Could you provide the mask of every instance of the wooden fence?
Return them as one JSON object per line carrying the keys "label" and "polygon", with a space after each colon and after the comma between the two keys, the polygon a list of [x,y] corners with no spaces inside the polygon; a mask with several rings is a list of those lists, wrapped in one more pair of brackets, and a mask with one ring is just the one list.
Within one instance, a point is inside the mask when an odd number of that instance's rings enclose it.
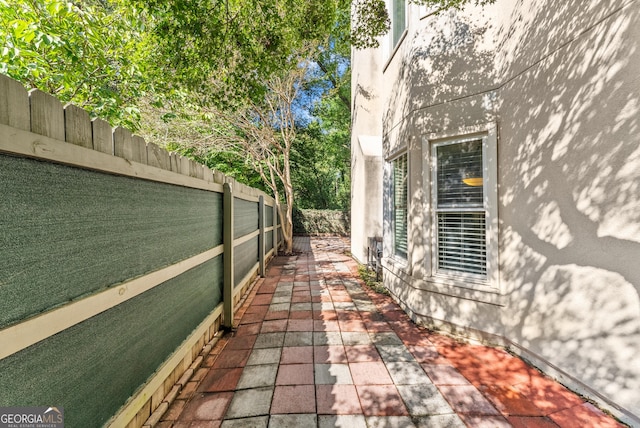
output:
{"label": "wooden fence", "polygon": [[223,325],[231,326],[235,305],[277,249],[281,234],[275,202],[270,196],[239,183],[175,153],[170,153],[122,128],[113,129],[102,119],[91,120],[87,112],[73,105],[63,106],[57,99],[36,89],[28,92],[20,83],[0,74],[0,312],[0,406],[63,406],[67,426],[141,426],[154,411],[167,405],[166,395],[175,394],[202,360],[201,352]]}

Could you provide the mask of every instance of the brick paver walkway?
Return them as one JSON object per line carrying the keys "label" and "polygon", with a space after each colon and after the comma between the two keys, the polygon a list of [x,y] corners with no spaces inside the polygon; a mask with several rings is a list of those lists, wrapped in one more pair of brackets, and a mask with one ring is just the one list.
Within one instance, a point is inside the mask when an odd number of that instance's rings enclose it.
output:
{"label": "brick paver walkway", "polygon": [[296,238],[296,248],[305,251],[294,256],[274,258],[265,278],[258,281],[238,314],[236,334],[223,337],[162,418],[160,427],[384,427],[611,427],[622,426],[590,404],[503,350],[465,344],[416,326],[390,298],[372,292],[358,280],[356,263],[346,254],[349,242],[336,238]]}

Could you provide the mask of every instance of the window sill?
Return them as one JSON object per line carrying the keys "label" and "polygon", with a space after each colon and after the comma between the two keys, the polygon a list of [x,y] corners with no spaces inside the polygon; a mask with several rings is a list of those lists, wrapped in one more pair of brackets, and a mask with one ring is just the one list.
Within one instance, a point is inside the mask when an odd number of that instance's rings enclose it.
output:
{"label": "window sill", "polygon": [[408,263],[400,263],[399,260],[392,258],[385,258],[383,261],[383,266],[413,289],[435,293],[442,295],[499,306],[506,306],[506,296],[502,295],[498,287],[490,285],[485,281],[473,281],[449,275],[437,275],[419,278],[410,275],[407,268]]}
{"label": "window sill", "polygon": [[382,258],[382,266],[393,270],[400,270],[404,272],[408,272],[408,260],[395,255]]}
{"label": "window sill", "polygon": [[425,278],[425,280],[441,286],[462,288],[472,290],[500,294],[499,287],[492,285],[489,280],[472,275],[458,275],[450,273],[437,273],[429,277]]}

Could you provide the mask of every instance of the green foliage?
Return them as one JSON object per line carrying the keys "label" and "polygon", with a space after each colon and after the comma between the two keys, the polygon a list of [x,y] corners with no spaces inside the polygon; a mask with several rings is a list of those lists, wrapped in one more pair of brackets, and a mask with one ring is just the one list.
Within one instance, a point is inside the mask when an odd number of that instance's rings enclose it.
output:
{"label": "green foliage", "polygon": [[382,279],[383,278],[377,279],[375,271],[371,270],[365,265],[358,265],[358,272],[360,277],[364,282],[367,286],[377,293],[387,295],[391,294],[389,292],[383,284]]}
{"label": "green foliage", "polygon": [[154,63],[166,73],[170,73],[176,80],[192,89],[200,91],[203,101],[226,107],[234,106],[245,98],[260,100],[265,92],[264,80],[277,71],[296,67],[297,58],[292,54],[310,41],[322,39],[333,25],[336,6],[335,0],[216,0],[136,0],[136,4],[145,9],[151,20],[151,31],[155,40]]}
{"label": "green foliage", "polygon": [[376,38],[383,35],[389,31],[391,22],[389,16],[384,0],[355,0],[354,5],[354,16],[356,23],[351,32],[351,39],[354,46],[361,49],[372,47],[377,47],[379,43]]}
{"label": "green foliage", "polygon": [[292,174],[297,207],[302,208],[349,210],[350,206],[350,76],[350,60],[351,46],[349,40],[349,22],[350,12],[348,2],[341,2],[336,18],[336,22],[328,38],[316,51],[313,60],[316,66],[307,77],[307,91],[316,95],[305,105],[312,117],[311,121],[299,130],[291,156]]}
{"label": "green foliage", "polygon": [[314,122],[305,129],[300,130],[291,156],[292,172],[292,179],[296,200],[296,206],[300,208],[333,209],[348,210],[350,199],[350,155],[348,130],[340,130],[332,132],[322,129],[318,122]]}
{"label": "green foliage", "polygon": [[221,172],[227,176],[231,177],[240,182],[254,188],[262,190],[267,193],[271,193],[270,189],[266,186],[259,174],[253,170],[252,166],[247,161],[246,157],[241,153],[230,151],[208,151],[205,153],[199,153],[192,147],[180,146],[174,143],[167,146],[167,149],[191,158],[215,171]]}
{"label": "green foliage", "polygon": [[139,119],[138,100],[146,87],[144,53],[145,49],[144,28],[135,11],[109,2],[94,4],[87,2],[76,4],[61,0],[0,0],[0,39],[4,40],[0,52],[0,72],[31,86],[52,94],[64,101],[70,101],[116,124],[121,124],[136,129]]}
{"label": "green foliage", "polygon": [[[388,33],[390,26],[390,19],[384,0],[355,0],[353,7],[353,19],[355,23],[351,31],[351,41],[353,46],[358,49],[374,48],[379,46],[378,38]],[[460,9],[468,4],[482,5],[493,4],[496,0],[409,0],[410,3],[432,7],[435,9],[434,13],[439,13],[445,10],[452,9]]]}
{"label": "green foliage", "polygon": [[294,233],[304,235],[330,235],[349,236],[350,232],[350,217],[348,211],[334,210],[293,209],[293,221]]}

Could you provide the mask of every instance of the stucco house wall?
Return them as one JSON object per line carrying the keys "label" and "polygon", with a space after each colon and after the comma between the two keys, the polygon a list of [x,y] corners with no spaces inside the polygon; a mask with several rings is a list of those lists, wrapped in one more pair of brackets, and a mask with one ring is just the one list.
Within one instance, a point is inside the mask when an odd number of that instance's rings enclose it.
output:
{"label": "stucco house wall", "polygon": [[382,64],[375,50],[353,51],[351,63],[358,63],[360,67],[352,73],[352,117],[351,158],[352,174],[351,197],[351,253],[360,263],[367,264],[368,237],[382,237],[382,174],[383,168],[382,145],[382,105],[378,91],[382,77]]}
{"label": "stucco house wall", "polygon": [[[365,104],[368,111],[377,111],[371,102],[379,103],[384,169],[382,182],[385,284],[415,321],[459,335],[508,347],[572,388],[588,396],[631,425],[640,425],[640,0],[608,0],[604,1],[498,0],[493,5],[431,15],[424,7],[408,5],[406,34],[394,50],[385,38],[381,48],[354,53],[353,70],[359,85],[376,89]],[[431,148],[434,141],[478,133],[493,139],[493,151],[484,153],[490,175],[485,183],[491,213],[487,218],[489,258],[494,264],[483,283],[436,275],[433,264],[433,194]],[[404,152],[408,158],[408,249],[406,258],[393,256],[393,224],[391,161]],[[356,121],[362,120],[361,98],[354,97],[354,111],[359,111]],[[371,72],[371,60],[382,65]],[[351,222],[359,222],[356,210]]]}

